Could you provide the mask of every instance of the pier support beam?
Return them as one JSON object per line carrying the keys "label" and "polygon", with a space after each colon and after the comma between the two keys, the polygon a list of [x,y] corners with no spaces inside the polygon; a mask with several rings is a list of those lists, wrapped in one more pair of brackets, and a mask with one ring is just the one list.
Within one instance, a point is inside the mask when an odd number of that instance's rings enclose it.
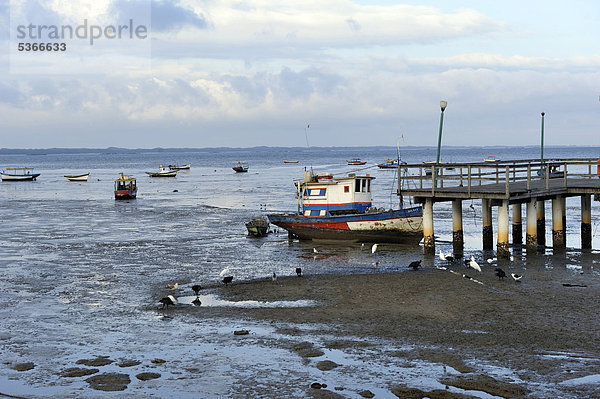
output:
{"label": "pier support beam", "polygon": [[434,223],[433,225],[433,200],[428,198],[425,202],[423,206],[423,223],[424,245],[424,250],[426,254],[435,255]]}
{"label": "pier support beam", "polygon": [[581,245],[582,249],[592,249],[592,239],[591,216],[591,195],[582,195],[581,198]]}
{"label": "pier support beam", "polygon": [[502,204],[499,206],[498,213],[498,227],[497,250],[497,259],[507,259],[510,257],[509,246],[509,200],[502,200]]}
{"label": "pier support beam", "polygon": [[537,212],[536,208],[537,202],[534,198],[527,203],[526,208],[526,245],[527,251],[537,251]]}
{"label": "pier support beam", "polygon": [[491,200],[487,199],[482,199],[482,208],[483,230],[483,250],[493,250],[493,236],[492,215]]}
{"label": "pier support beam", "polygon": [[537,244],[542,246],[546,246],[545,227],[545,203],[542,199],[537,202]]}
{"label": "pier support beam", "polygon": [[522,227],[522,209],[521,204],[514,204],[512,207],[512,227],[513,245],[522,245],[523,240]]}
{"label": "pier support beam", "polygon": [[462,213],[462,200],[452,200],[452,209],[453,231],[453,251],[455,256],[463,254],[464,242],[463,230]]}
{"label": "pier support beam", "polygon": [[565,238],[563,226],[563,215],[564,205],[563,196],[558,195],[552,199],[552,224],[553,250],[564,250],[566,246],[565,243]]}

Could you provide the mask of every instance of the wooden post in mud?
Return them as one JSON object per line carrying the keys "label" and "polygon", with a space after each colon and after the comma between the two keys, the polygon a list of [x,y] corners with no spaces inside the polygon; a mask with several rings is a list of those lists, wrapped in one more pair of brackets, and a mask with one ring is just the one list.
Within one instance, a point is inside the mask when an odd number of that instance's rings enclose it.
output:
{"label": "wooden post in mud", "polygon": [[493,250],[493,233],[492,218],[491,199],[482,199],[482,209],[483,229],[482,233],[483,237],[483,250]]}
{"label": "wooden post in mud", "polygon": [[526,206],[526,247],[527,251],[537,251],[538,240],[537,239],[537,213],[536,208],[537,202],[535,199],[531,199]]}
{"label": "wooden post in mud", "polygon": [[434,224],[433,223],[433,199],[427,198],[424,203],[423,208],[423,223],[424,245],[424,250],[426,254],[435,254]]}
{"label": "wooden post in mud", "polygon": [[563,228],[563,234],[565,242],[565,247],[566,245],[567,229],[566,210],[566,197],[563,196],[562,199],[562,208]]}
{"label": "wooden post in mud", "polygon": [[537,240],[537,244],[541,246],[546,246],[545,231],[545,200],[538,200],[537,203]]}
{"label": "wooden post in mud", "polygon": [[552,199],[552,226],[553,248],[555,250],[565,250],[565,239],[563,227],[563,200],[562,196],[558,195]]}
{"label": "wooden post in mud", "polygon": [[522,245],[523,240],[522,227],[522,209],[521,204],[514,204],[512,207],[512,227],[513,245]]}
{"label": "wooden post in mud", "polygon": [[453,231],[453,251],[455,256],[458,254],[463,255],[464,243],[463,229],[462,216],[462,200],[458,199],[452,200],[452,209]]}
{"label": "wooden post in mud", "polygon": [[588,194],[581,196],[581,245],[582,249],[592,249],[592,239],[591,216],[591,196]]}
{"label": "wooden post in mud", "polygon": [[510,257],[509,246],[509,200],[502,200],[502,204],[498,207],[498,226],[497,249],[497,258],[500,259],[500,258],[507,259]]}

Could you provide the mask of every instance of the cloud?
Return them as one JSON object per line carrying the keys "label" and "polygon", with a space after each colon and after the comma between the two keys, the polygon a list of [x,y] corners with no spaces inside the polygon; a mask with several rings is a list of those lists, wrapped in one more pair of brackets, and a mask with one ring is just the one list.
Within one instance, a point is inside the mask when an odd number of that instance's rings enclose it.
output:
{"label": "cloud", "polygon": [[197,12],[187,7],[181,5],[180,2],[175,2],[163,0],[117,0],[112,4],[111,9],[121,18],[136,18],[149,12],[151,13],[151,23],[153,32],[167,32],[180,29],[184,27],[193,27],[201,29],[207,28],[208,24],[202,12]]}

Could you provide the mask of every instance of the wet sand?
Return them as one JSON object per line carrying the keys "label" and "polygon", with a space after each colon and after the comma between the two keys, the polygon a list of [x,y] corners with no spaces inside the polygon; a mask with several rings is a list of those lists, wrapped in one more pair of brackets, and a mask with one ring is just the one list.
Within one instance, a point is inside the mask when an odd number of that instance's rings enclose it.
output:
{"label": "wet sand", "polygon": [[[553,271],[529,269],[521,282],[512,281],[508,266],[504,266],[509,278],[501,281],[494,274],[494,266],[484,266],[483,274],[457,265],[452,268],[457,274],[434,268],[390,274],[286,277],[276,281],[264,280],[240,283],[218,289],[218,295],[235,302],[250,299],[261,301],[314,300],[319,305],[306,308],[206,308],[203,315],[260,320],[280,325],[290,324],[311,329],[310,335],[334,335],[339,338],[330,342],[330,348],[351,349],[382,340],[394,341],[399,346],[414,345],[412,351],[400,350],[393,355],[409,359],[419,359],[451,367],[461,373],[439,382],[465,389],[473,389],[504,397],[538,397],[549,390],[558,396],[600,397],[599,383],[572,386],[559,384],[564,381],[600,373],[600,333],[598,316],[600,307],[600,287],[596,270],[588,269],[582,274],[568,270]],[[478,360],[516,370],[521,382],[517,383],[488,376],[477,364]],[[396,386],[381,387],[392,391],[399,397],[423,397],[414,393],[420,386],[404,386],[400,377]],[[481,283],[461,277],[464,272]],[[443,393],[430,393],[429,397],[444,397]],[[563,283],[587,286],[565,287]],[[347,337],[360,337],[358,341]]]}

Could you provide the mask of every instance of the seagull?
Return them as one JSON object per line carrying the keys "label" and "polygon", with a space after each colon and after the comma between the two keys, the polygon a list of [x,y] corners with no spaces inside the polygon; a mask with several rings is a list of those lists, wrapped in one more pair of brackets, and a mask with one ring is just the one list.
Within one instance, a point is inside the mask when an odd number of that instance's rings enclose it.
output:
{"label": "seagull", "polygon": [[524,276],[513,273],[511,273],[512,278],[516,281],[519,282],[522,278]]}
{"label": "seagull", "polygon": [[273,271],[272,280],[274,283],[277,279],[276,273],[274,272]]}
{"label": "seagull", "polygon": [[173,284],[167,284],[166,288],[173,290],[177,289],[178,288],[178,284],[177,282]]}
{"label": "seagull", "polygon": [[232,282],[233,278],[233,276],[225,276],[222,281],[226,286],[230,283]]}
{"label": "seagull", "polygon": [[194,292],[195,292],[196,296],[198,296],[199,290],[200,292],[201,286],[199,285],[194,285],[191,287]]}
{"label": "seagull", "polygon": [[416,271],[421,265],[421,260],[417,260],[419,261],[414,261],[409,264],[408,267],[411,268]]}
{"label": "seagull", "polygon": [[500,268],[495,268],[496,274],[497,277],[498,275],[499,280],[503,280],[506,276],[506,273]]}
{"label": "seagull", "polygon": [[318,252],[316,248],[313,248],[313,252],[315,253],[319,253]]}
{"label": "seagull", "polygon": [[481,272],[481,269],[479,265],[475,260],[473,254],[471,257],[470,263],[469,261],[469,266],[480,272]]}
{"label": "seagull", "polygon": [[440,249],[440,251],[439,256],[440,260],[445,261],[447,260],[446,257]]}
{"label": "seagull", "polygon": [[498,258],[488,258],[487,261],[488,264],[490,264],[498,260],[496,259]]}
{"label": "seagull", "polygon": [[371,247],[371,252],[374,253],[376,252],[378,245],[379,244],[373,244],[372,249]]}
{"label": "seagull", "polygon": [[231,267],[227,267],[221,271],[219,275],[222,277],[224,277],[226,275],[231,275],[233,268]]}
{"label": "seagull", "polygon": [[301,277],[302,275],[302,269],[299,267],[296,268],[296,273],[298,277]]}
{"label": "seagull", "polygon": [[174,305],[178,303],[177,299],[173,296],[172,295],[168,295],[168,296],[163,298],[158,301],[163,304],[162,308],[168,308],[169,305]]}

